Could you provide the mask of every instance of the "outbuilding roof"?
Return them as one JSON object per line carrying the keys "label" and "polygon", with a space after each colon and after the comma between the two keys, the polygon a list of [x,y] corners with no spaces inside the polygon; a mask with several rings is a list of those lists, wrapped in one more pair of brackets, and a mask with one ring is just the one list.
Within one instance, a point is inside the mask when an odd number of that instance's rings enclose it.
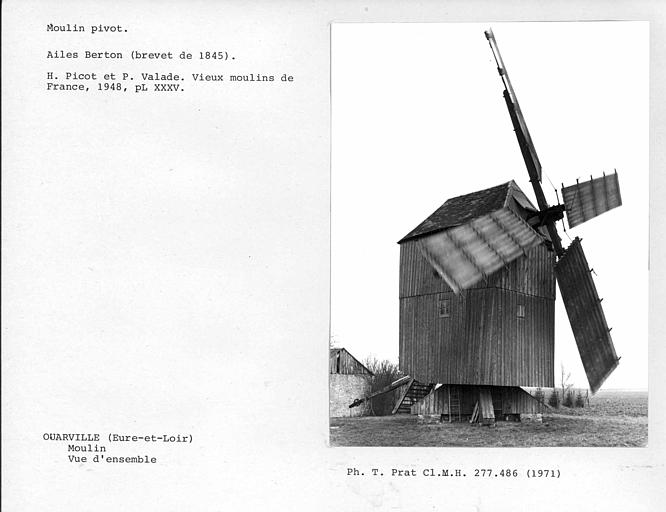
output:
{"label": "outbuilding roof", "polygon": [[[370,375],[375,375],[369,369],[344,348],[330,348],[330,373],[366,373]],[[341,357],[345,357],[344,369],[337,367],[336,360]]]}
{"label": "outbuilding roof", "polygon": [[398,242],[399,243],[467,223],[472,220],[510,205],[511,199],[515,200],[519,206],[528,211],[537,211],[529,200],[515,182],[511,181],[489,188],[449,199],[427,218]]}

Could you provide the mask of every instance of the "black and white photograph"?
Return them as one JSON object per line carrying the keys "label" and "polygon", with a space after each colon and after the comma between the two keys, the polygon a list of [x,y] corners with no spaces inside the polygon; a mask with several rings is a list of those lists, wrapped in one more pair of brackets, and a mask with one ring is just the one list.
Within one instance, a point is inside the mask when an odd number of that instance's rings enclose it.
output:
{"label": "black and white photograph", "polygon": [[23,0],[2,2],[2,512],[455,511],[661,510],[666,494],[665,319],[666,191],[663,137],[666,130],[666,11],[658,0],[524,2],[519,0],[264,0],[136,1]]}
{"label": "black and white photograph", "polygon": [[334,24],[332,30],[332,298],[330,356],[330,425],[332,446],[646,446],[648,429],[647,343],[648,199],[648,32],[646,23],[592,22],[588,23]]}

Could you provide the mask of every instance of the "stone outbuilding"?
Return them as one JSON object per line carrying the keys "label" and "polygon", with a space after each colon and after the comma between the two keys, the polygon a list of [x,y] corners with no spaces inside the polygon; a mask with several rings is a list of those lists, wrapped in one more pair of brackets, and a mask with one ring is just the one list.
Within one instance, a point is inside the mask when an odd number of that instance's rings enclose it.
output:
{"label": "stone outbuilding", "polygon": [[331,348],[330,352],[329,365],[329,401],[330,407],[329,411],[330,417],[342,417],[366,415],[370,413],[370,405],[369,401],[358,407],[349,408],[349,405],[357,399],[365,397],[371,394],[372,381],[373,373],[354,357],[345,348]]}

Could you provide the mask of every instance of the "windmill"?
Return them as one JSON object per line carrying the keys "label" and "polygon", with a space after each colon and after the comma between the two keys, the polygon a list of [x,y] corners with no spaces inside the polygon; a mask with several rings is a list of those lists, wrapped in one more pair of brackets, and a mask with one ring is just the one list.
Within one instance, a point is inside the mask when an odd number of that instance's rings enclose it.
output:
{"label": "windmill", "polygon": [[566,216],[570,229],[622,204],[617,172],[562,188],[562,204],[549,206],[541,186],[541,165],[493,33],[490,29],[485,34],[493,53],[504,88],[503,95],[537,202],[536,208],[513,181],[497,186],[450,199],[400,241],[400,364],[402,369],[420,381],[438,384],[432,394],[412,408],[412,412],[444,414],[450,420],[467,416],[491,423],[497,415],[505,416],[539,412],[540,406],[521,387],[554,387],[554,319],[555,281],[559,288],[592,393],[596,392],[619,363],[591,273],[578,236],[565,250],[556,226]]}

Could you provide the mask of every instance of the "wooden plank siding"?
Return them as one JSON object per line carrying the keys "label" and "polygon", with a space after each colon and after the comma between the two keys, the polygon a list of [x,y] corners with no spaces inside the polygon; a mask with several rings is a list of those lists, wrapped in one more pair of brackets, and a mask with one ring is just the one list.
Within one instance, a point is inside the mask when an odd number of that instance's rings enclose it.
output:
{"label": "wooden plank siding", "polygon": [[[543,246],[536,247],[525,257],[490,276],[488,281],[455,295],[445,283],[435,275],[412,241],[401,244],[399,353],[401,370],[422,382],[433,383],[506,386],[533,386],[552,387],[554,383],[554,317],[555,283],[553,269],[554,255]],[[441,298],[450,300],[449,317],[440,317],[438,305]],[[518,305],[524,306],[524,317],[518,317]]]}
{"label": "wooden plank siding", "polygon": [[[501,414],[533,414],[543,412],[544,406],[535,399],[528,393],[519,387],[492,387],[491,391],[494,411],[501,410]],[[448,394],[451,386],[443,385],[433,391],[428,396],[411,406],[411,414],[431,415],[442,414],[449,414],[448,407]],[[464,416],[472,414],[474,406],[479,396],[478,386],[457,386],[459,390],[461,413]]]}
{"label": "wooden plank siding", "polygon": [[[555,255],[542,244],[528,251],[527,257],[521,258],[509,264],[506,269],[494,273],[486,279],[470,287],[470,289],[494,288],[500,288],[548,298],[555,298],[555,282],[553,269],[555,262]],[[399,294],[400,298],[433,293],[452,291],[445,281],[441,279],[422,255],[415,240],[410,240],[400,244],[400,273]]]}

